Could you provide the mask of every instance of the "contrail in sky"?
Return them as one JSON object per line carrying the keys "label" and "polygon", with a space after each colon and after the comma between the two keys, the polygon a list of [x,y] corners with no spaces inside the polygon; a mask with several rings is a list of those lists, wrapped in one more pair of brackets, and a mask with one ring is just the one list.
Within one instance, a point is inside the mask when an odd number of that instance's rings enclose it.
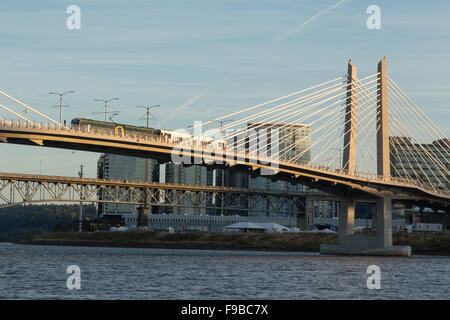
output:
{"label": "contrail in sky", "polygon": [[278,42],[284,39],[285,38],[295,34],[299,32],[308,24],[313,21],[318,17],[323,14],[341,5],[346,2],[351,1],[349,0],[340,0],[340,1],[333,5],[327,8],[320,11],[304,22],[300,25],[294,28],[284,32],[281,32],[277,34],[272,38],[272,42]]}
{"label": "contrail in sky", "polygon": [[169,115],[166,118],[160,125],[161,125],[166,122],[171,120],[174,118],[178,115],[185,109],[197,101],[209,91],[213,88],[227,80],[230,77],[225,77],[225,78],[218,82],[211,85],[199,93],[189,99],[179,106]]}

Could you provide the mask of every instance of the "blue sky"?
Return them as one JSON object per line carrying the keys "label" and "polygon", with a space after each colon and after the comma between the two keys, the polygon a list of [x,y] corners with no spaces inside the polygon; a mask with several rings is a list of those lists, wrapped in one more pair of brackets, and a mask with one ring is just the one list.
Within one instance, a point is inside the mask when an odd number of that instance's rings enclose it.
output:
{"label": "blue sky", "polygon": [[[152,112],[157,118],[152,125],[171,129],[188,127],[196,120],[208,120],[345,74],[349,57],[357,65],[360,77],[374,73],[378,62],[383,56],[387,57],[388,73],[437,125],[449,135],[450,67],[450,3],[446,1],[411,1],[265,0],[216,0],[112,1],[94,0],[72,1],[51,0],[43,1],[3,0],[0,12],[0,37],[2,45],[0,52],[0,89],[54,118],[58,118],[57,97],[47,94],[51,91],[76,90],[74,94],[64,96],[70,107],[64,109],[63,117],[68,120],[77,117],[101,118],[102,104],[93,100],[117,97],[121,99],[110,104],[112,109],[122,111],[115,121],[145,125],[142,109],[136,109],[137,105],[162,105]],[[87,176],[95,177],[98,154],[0,144],[0,171],[68,175],[76,175],[78,164],[85,164]],[[373,3],[381,8],[381,30],[368,30],[366,26],[366,8]],[[81,30],[66,29],[66,8],[73,3],[81,8]],[[296,32],[299,26],[330,6],[336,6],[311,20]],[[279,34],[287,36],[277,41]]]}

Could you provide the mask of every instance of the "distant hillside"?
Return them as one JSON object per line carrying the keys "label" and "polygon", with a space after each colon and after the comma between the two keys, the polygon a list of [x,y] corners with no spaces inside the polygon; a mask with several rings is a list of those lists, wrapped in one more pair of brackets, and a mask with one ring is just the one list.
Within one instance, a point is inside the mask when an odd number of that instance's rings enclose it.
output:
{"label": "distant hillside", "polygon": [[[49,205],[29,205],[4,208],[0,208],[0,241],[13,241],[24,240],[38,234],[42,234],[48,232],[71,230],[73,221],[78,219],[79,211],[79,205],[57,205],[51,204]],[[90,203],[83,206],[84,218],[93,219],[96,217],[96,207]]]}

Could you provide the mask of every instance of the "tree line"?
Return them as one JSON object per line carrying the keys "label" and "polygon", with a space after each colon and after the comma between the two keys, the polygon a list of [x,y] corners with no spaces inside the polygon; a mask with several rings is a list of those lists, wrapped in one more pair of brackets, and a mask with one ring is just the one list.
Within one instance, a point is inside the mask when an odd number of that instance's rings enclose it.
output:
{"label": "tree line", "polygon": [[[48,204],[46,205],[28,205],[16,206],[4,208],[0,208],[0,241],[18,241],[25,240],[40,234],[55,231],[71,231],[75,220],[78,220],[79,214],[79,205],[75,204],[65,205]],[[85,204],[83,207],[83,220],[91,220],[95,219],[97,215],[96,210],[96,206],[92,204]]]}

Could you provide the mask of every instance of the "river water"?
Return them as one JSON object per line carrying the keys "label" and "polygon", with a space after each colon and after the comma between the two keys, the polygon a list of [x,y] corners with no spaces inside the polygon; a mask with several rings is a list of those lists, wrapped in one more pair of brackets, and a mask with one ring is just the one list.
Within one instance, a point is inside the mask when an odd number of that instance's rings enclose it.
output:
{"label": "river water", "polygon": [[[450,299],[450,257],[415,256],[409,257],[361,257],[321,256],[317,254],[302,253],[240,251],[116,248],[21,245],[0,242],[0,299],[187,299],[191,300],[206,299],[393,299]],[[70,265],[78,265],[80,272],[80,289],[68,290],[66,280],[72,275],[65,272]],[[367,279],[372,275],[366,272],[369,265],[377,265],[380,269],[380,289],[367,289]]]}

